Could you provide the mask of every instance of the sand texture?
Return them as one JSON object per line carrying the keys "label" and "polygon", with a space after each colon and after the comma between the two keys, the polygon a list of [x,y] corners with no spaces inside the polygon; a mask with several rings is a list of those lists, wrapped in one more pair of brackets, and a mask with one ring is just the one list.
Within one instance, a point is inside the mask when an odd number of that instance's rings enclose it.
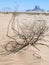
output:
{"label": "sand texture", "polygon": [[[0,65],[49,65],[49,48],[45,46],[41,45],[42,46],[38,45],[38,48],[41,50],[39,51],[35,48],[33,46],[29,45],[17,52],[13,53],[10,53],[8,56],[8,51],[7,53],[4,49],[4,46],[10,41],[12,40],[13,42],[13,39],[9,38],[7,35],[8,24],[9,26],[9,32],[8,33],[11,37],[14,36],[16,37],[14,37],[20,44],[23,43],[23,39],[22,41],[18,36],[16,32],[16,35],[14,31],[13,33],[13,30],[11,28],[12,22],[11,17],[12,19],[12,13],[7,13],[9,14],[4,13],[0,13]],[[20,13],[22,14],[16,14],[15,20],[13,26],[15,29],[16,30],[18,30],[17,27],[17,25],[19,25],[23,28],[24,25],[24,29],[25,28],[24,24],[25,25],[27,26],[28,24],[28,28],[33,22],[34,21],[38,20],[42,20],[42,19],[46,21],[46,25],[48,25],[49,27],[49,15],[41,14],[37,15],[39,14],[31,14],[33,15],[29,14],[24,14]],[[44,40],[49,40],[49,36],[49,32],[46,32],[46,33],[48,36],[42,37],[46,39]],[[45,43],[45,44],[49,45],[49,42],[47,41],[43,43]],[[20,26],[19,28],[19,32],[22,33],[21,28],[20,30]],[[30,33],[28,31],[28,33],[26,32],[26,35]],[[2,54],[3,52],[1,51],[5,51],[3,55]],[[10,23],[10,25],[9,25],[9,21]],[[19,24],[16,23],[19,22]],[[25,30],[23,30],[24,31],[25,33]],[[44,41],[39,41],[42,42]],[[11,23],[10,21],[11,20]]]}

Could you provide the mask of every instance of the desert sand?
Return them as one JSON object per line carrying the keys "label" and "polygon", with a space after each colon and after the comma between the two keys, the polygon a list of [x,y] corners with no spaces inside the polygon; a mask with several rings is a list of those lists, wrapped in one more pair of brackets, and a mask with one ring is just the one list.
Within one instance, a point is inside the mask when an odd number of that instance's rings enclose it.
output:
{"label": "desert sand", "polygon": [[[19,51],[20,52],[12,53],[8,55],[0,55],[0,65],[49,65],[49,48],[45,46],[42,46],[42,45],[37,47],[40,49],[40,51],[37,50],[36,48],[33,47],[33,46],[31,46],[30,45],[25,48]],[[0,13],[0,54],[4,50],[4,46],[5,44],[8,43],[9,40],[11,39],[9,37],[7,37],[7,28],[8,28],[8,25],[11,18],[12,18],[12,13],[9,13],[7,14],[7,13]],[[44,14],[43,13],[41,14],[40,12],[39,14],[27,14],[27,15],[25,13],[20,13],[16,16],[16,19],[18,19],[19,22],[21,21],[21,22],[23,21],[23,22],[25,22],[25,23],[30,25],[31,24],[32,24],[31,21],[37,20],[37,19],[43,19],[46,20],[47,23],[47,26],[49,24],[49,14],[47,13],[48,15],[47,15],[45,13]],[[14,35],[14,33],[13,32],[12,29],[10,28],[9,35]],[[36,55],[35,56],[33,56],[34,53],[37,53],[37,56],[41,56],[41,58],[37,58],[37,57],[35,57]],[[45,37],[45,40],[49,40],[49,36],[47,36]],[[45,44],[49,45],[49,42],[45,42]],[[17,18],[17,17],[19,17]],[[15,28],[17,28],[15,27]],[[35,52],[35,51],[37,51]],[[27,20],[26,19],[27,19]],[[16,20],[15,20],[16,21]],[[26,22],[27,21],[27,22]],[[47,33],[48,34],[48,33]]]}

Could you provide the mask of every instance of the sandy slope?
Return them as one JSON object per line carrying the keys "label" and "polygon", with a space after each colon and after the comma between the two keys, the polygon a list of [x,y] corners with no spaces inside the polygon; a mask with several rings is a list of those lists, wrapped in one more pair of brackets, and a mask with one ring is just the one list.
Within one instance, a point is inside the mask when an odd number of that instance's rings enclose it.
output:
{"label": "sandy slope", "polygon": [[[3,56],[0,55],[0,65],[49,65],[49,48],[46,47],[45,46],[38,46],[39,47],[40,51],[37,50],[37,49],[35,49],[33,46],[29,46],[21,50],[21,51],[18,52],[18,53],[15,53],[16,54],[13,53],[9,55]],[[6,35],[7,34],[7,27],[8,27],[8,24],[12,16],[12,14],[3,14],[3,13],[0,13],[0,53],[2,51],[2,45],[7,43],[10,39]],[[49,22],[49,15],[47,16],[47,15],[42,15],[41,13],[40,15],[28,15],[26,16],[25,14],[22,14],[18,16],[19,19],[18,20],[22,22],[23,21],[28,24],[28,22],[25,21],[25,19],[27,19],[27,21],[30,21],[31,20],[31,21],[34,21],[35,19],[42,19],[42,18],[48,22]],[[36,51],[37,54],[41,55],[41,59],[40,58],[36,58],[35,56],[33,56],[34,51]],[[13,35],[13,33],[11,33],[11,31],[14,32],[10,29],[10,33],[9,34],[11,35],[12,34]],[[49,44],[47,41],[45,44]],[[49,39],[47,36],[46,39]],[[29,24],[32,24],[29,22]],[[16,17],[17,20],[17,17]],[[24,19],[24,20],[23,19]],[[11,34],[10,33],[11,33]]]}

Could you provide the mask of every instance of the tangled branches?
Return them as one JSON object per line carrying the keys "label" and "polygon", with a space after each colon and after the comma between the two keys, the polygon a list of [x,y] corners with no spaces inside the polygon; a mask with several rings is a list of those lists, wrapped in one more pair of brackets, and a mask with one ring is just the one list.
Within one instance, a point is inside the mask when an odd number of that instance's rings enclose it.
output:
{"label": "tangled branches", "polygon": [[[8,52],[10,55],[11,53],[15,53],[19,51],[25,47],[29,45],[31,45],[34,47],[38,50],[41,51],[36,47],[36,45],[43,45],[43,46],[46,46],[49,47],[47,44],[44,44],[44,43],[40,43],[39,40],[42,40],[43,37],[45,33],[48,30],[48,27],[47,28],[46,21],[42,19],[42,20],[39,19],[39,20],[32,21],[32,24],[30,25],[29,24],[26,24],[26,22],[25,23],[23,22],[21,23],[21,20],[19,24],[19,21],[17,19],[16,22],[17,22],[17,29],[15,29],[15,18],[16,18],[16,14],[14,12],[13,15],[10,21],[9,21],[8,28],[7,28],[7,37],[9,37],[10,39],[13,39],[13,41],[10,41],[5,46],[4,48],[5,48],[5,51],[8,51],[6,53]],[[16,35],[11,37],[11,36],[10,37],[8,33],[9,33],[9,28],[11,23],[11,28],[12,28],[12,30],[13,30],[14,34]],[[21,42],[18,41],[21,40]],[[15,39],[14,37],[16,37]],[[19,39],[17,40],[17,38]],[[21,24],[20,23],[21,23]]]}

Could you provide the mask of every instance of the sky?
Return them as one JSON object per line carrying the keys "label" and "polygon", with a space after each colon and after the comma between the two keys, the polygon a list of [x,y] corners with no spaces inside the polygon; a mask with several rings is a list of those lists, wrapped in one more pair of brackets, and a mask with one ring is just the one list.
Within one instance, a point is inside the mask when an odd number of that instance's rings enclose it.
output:
{"label": "sky", "polygon": [[9,10],[10,11],[14,10],[15,11],[25,11],[29,9],[34,9],[35,5],[41,6],[39,7],[46,10],[49,10],[49,0],[0,0],[0,11]]}

